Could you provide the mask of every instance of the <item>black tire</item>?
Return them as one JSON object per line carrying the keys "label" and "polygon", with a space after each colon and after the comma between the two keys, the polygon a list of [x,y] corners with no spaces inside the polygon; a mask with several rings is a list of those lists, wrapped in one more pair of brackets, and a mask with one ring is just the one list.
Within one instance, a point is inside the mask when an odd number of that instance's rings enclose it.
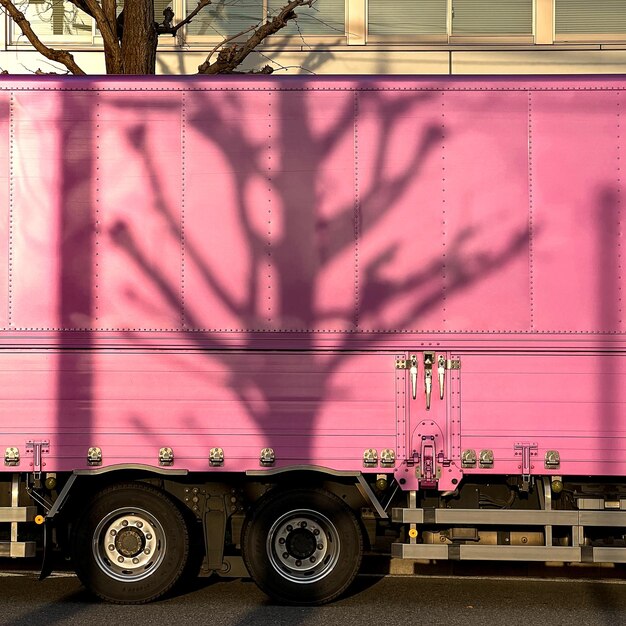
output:
{"label": "black tire", "polygon": [[259,587],[272,598],[284,604],[317,605],[332,601],[346,590],[359,571],[363,549],[363,539],[359,524],[353,512],[340,498],[324,490],[301,489],[286,491],[277,491],[260,501],[245,524],[242,539],[243,558],[252,577]]}
{"label": "black tire", "polygon": [[171,589],[180,578],[188,561],[189,549],[189,534],[184,518],[176,503],[166,494],[151,486],[141,483],[132,483],[109,487],[98,493],[88,504],[78,521],[73,534],[71,548],[75,570],[82,583],[92,592],[106,601],[127,604],[141,604],[157,599]]}

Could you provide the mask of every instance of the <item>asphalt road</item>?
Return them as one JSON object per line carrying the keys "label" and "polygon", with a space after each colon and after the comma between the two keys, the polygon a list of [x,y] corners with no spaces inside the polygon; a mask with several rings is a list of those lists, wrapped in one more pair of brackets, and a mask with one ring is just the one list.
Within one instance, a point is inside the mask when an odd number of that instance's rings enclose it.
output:
{"label": "asphalt road", "polygon": [[73,576],[65,574],[39,582],[34,574],[14,572],[0,575],[0,624],[16,626],[58,625],[137,626],[148,624],[239,626],[350,626],[443,625],[450,626],[474,624],[515,626],[542,625],[626,625],[626,580],[581,580],[467,576],[404,577],[392,576],[383,578],[362,576],[347,596],[327,606],[311,608],[285,607],[272,604],[252,582],[245,580],[199,579],[194,587],[182,595],[144,606],[122,606],[100,603],[92,599]]}

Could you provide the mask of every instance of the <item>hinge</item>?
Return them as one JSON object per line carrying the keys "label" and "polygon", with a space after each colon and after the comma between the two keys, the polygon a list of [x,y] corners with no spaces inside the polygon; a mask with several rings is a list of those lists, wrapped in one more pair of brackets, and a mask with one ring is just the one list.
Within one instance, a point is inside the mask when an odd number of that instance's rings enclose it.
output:
{"label": "hinge", "polygon": [[460,370],[461,368],[461,360],[457,358],[458,359],[450,359],[446,360],[446,369],[451,370]]}

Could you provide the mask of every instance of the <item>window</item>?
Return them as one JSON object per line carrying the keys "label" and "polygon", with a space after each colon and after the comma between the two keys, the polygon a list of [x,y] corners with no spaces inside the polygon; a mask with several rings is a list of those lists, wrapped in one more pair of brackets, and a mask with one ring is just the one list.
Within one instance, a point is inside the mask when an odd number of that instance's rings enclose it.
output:
{"label": "window", "polygon": [[[237,34],[261,22],[264,18],[274,16],[285,4],[287,0],[214,0],[212,4],[201,11],[187,27],[187,33],[191,41],[201,41],[200,37],[206,37],[218,40],[223,37]],[[312,7],[303,6],[295,11],[299,18],[291,22],[279,32],[278,36],[308,36],[313,37],[322,36],[345,37],[345,8],[346,0],[317,0]],[[185,15],[189,15],[197,3],[192,0],[187,0]]]}
{"label": "window", "polygon": [[392,3],[387,0],[369,0],[369,14],[368,29],[370,35],[427,35],[431,34],[447,35],[448,8],[448,0],[397,0]]}
{"label": "window", "polygon": [[533,29],[533,0],[397,0],[393,3],[386,0],[368,0],[368,41],[411,40],[436,41],[444,42],[456,38],[476,37],[480,38],[505,37],[532,37]]}
{"label": "window", "polygon": [[[44,43],[90,44],[101,45],[101,37],[93,19],[70,2],[63,0],[25,0],[16,4],[29,21],[34,31]],[[155,10],[155,21],[163,22],[163,10],[168,6],[172,6],[174,0],[154,0]],[[11,43],[28,43],[18,27],[10,20],[11,38]],[[118,13],[122,10],[124,0],[118,0]]]}
{"label": "window", "polygon": [[614,38],[623,39],[626,35],[626,2],[622,0],[595,0],[591,2],[587,0],[555,0],[555,33],[558,39],[562,40],[573,39],[592,39],[609,40]]}
{"label": "window", "polygon": [[532,0],[499,0],[495,2],[491,0],[452,0],[452,35],[532,35]]}

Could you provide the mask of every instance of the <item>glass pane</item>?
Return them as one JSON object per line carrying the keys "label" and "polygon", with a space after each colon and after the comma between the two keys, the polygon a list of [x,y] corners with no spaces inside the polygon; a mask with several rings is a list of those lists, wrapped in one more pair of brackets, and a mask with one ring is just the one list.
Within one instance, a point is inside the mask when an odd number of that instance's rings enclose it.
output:
{"label": "glass pane", "polygon": [[[92,19],[85,13],[68,1],[60,0],[31,0],[17,5],[30,23],[36,34],[44,41],[53,36],[64,36],[71,40],[75,39],[80,41],[91,40],[92,34]],[[14,40],[24,40],[17,25],[14,30]]]}
{"label": "glass pane", "polygon": [[532,34],[532,0],[453,0],[453,11],[452,34],[460,35],[485,35]]}
{"label": "glass pane", "polygon": [[[261,22],[263,15],[263,0],[214,0],[214,2],[203,9],[199,13],[187,27],[188,35],[224,36],[236,34]],[[198,4],[192,0],[187,0],[187,16]]]}
{"label": "glass pane", "polygon": [[[345,37],[345,0],[317,0],[311,7],[305,6],[296,9],[297,20],[290,21],[285,28],[279,31],[278,35],[325,35]],[[268,6],[269,16],[275,15],[285,4],[284,0],[268,0]]]}
{"label": "glass pane", "polygon": [[555,29],[557,34],[626,33],[626,0],[596,0],[592,3],[587,0],[556,0]]}
{"label": "glass pane", "polygon": [[405,34],[409,35],[432,34],[447,34],[447,0],[397,0],[392,3],[387,0],[369,0],[368,33],[372,35],[386,35]]}

